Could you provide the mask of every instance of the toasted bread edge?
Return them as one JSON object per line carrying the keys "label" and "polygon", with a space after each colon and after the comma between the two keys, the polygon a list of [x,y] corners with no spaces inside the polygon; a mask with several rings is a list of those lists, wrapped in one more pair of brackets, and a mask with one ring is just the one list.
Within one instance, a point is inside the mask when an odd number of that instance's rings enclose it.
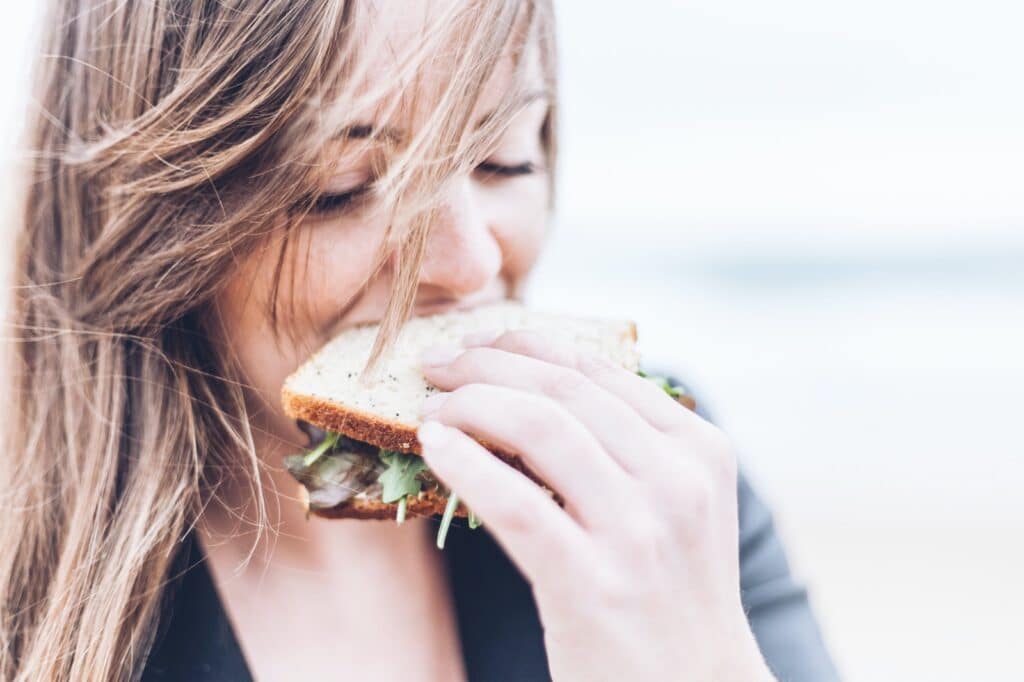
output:
{"label": "toasted bread edge", "polygon": [[[327,399],[296,393],[285,387],[282,391],[282,404],[285,412],[289,417],[303,420],[319,428],[342,434],[348,437],[385,449],[421,455],[421,447],[416,437],[416,428],[407,424],[383,419],[377,416],[347,407]],[[524,463],[520,456],[494,447],[480,440],[481,445],[497,457],[539,484],[548,488],[546,483]]]}
{"label": "toasted bread edge", "polygon": [[[398,504],[394,503],[387,504],[380,501],[351,500],[344,504],[333,508],[318,510],[309,510],[312,515],[327,519],[390,520],[395,520]],[[407,517],[433,516],[443,514],[448,499],[431,491],[425,492],[420,496],[407,498]],[[468,513],[464,505],[458,505],[454,516],[467,517]]]}

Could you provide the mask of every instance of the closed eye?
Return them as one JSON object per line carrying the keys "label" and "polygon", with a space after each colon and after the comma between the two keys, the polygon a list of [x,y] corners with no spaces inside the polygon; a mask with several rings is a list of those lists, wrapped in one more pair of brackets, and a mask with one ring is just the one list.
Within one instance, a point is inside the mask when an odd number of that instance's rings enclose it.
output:
{"label": "closed eye", "polygon": [[494,162],[484,161],[476,167],[476,171],[486,176],[513,177],[527,175],[534,173],[537,169],[533,162],[525,162],[520,164],[512,165],[499,164]]}
{"label": "closed eye", "polygon": [[[314,200],[309,213],[322,216],[337,214],[355,208],[369,193],[372,185],[366,184],[344,192],[323,194],[319,196]],[[475,170],[487,179],[509,178],[534,174],[537,170],[537,166],[532,162],[525,162],[513,165],[509,165],[486,161],[479,164]]]}
{"label": "closed eye", "polygon": [[354,208],[369,192],[371,185],[367,184],[341,193],[322,194],[315,199],[310,210],[311,213],[319,215],[327,215],[341,212]]}

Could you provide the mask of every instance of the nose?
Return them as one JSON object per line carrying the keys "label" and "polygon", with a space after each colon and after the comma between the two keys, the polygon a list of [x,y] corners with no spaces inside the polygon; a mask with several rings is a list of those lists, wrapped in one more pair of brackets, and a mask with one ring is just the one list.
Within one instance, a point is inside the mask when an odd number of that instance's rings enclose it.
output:
{"label": "nose", "polygon": [[482,211],[470,177],[456,179],[446,190],[445,197],[430,231],[420,272],[420,284],[442,289],[448,296],[461,297],[482,289],[498,275],[502,266],[502,249],[491,231],[490,218]]}

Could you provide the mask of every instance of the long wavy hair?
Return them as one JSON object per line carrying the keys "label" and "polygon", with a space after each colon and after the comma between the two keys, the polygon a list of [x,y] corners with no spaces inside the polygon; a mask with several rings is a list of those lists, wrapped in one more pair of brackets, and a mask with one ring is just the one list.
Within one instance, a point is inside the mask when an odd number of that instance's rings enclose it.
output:
{"label": "long wavy hair", "polygon": [[[353,112],[371,106],[386,119],[418,105],[430,113],[416,135],[397,146],[376,182],[377,199],[388,208],[398,253],[395,287],[373,358],[380,358],[410,310],[435,197],[446,179],[473,166],[528,98],[517,86],[481,129],[469,114],[504,51],[529,39],[539,45],[548,98],[555,95],[552,11],[545,0],[475,0],[446,7],[429,21],[419,40],[395,49],[396,72],[384,82],[367,81],[371,7],[348,0],[155,0],[143,1],[52,0],[37,64],[16,233],[4,349],[9,399],[4,411],[0,483],[0,680],[136,680],[152,645],[161,597],[183,540],[214,498],[221,472],[243,473],[261,505],[261,472],[238,372],[211,342],[211,303],[239,259],[279,237],[284,243],[322,189],[330,164],[324,153]],[[451,76],[428,102],[411,103],[407,95],[427,64],[448,66]],[[550,169],[554,160],[553,114],[543,128]],[[283,247],[280,258],[299,256]]]}

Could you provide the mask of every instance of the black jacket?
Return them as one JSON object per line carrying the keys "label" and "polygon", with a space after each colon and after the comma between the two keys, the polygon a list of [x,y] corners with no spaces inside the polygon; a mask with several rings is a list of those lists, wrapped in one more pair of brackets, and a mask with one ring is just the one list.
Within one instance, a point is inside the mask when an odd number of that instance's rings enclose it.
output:
{"label": "black jacket", "polygon": [[[455,604],[466,671],[470,681],[528,681],[549,679],[541,626],[529,585],[483,527],[476,530],[453,524],[443,553]],[[739,482],[741,588],[743,603],[754,633],[767,662],[781,682],[826,682],[839,679],[824,645],[803,588],[791,574],[768,510],[742,476]],[[181,682],[244,681],[252,678],[196,542],[190,538],[185,544],[178,562],[185,574],[168,589],[157,639],[141,678],[146,682],[169,681]]]}

